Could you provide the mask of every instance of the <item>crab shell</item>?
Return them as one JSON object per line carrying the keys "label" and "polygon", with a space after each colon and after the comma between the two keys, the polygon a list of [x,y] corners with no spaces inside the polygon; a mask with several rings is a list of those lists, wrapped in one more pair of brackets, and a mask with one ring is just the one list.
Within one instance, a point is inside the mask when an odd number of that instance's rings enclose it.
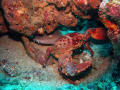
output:
{"label": "crab shell", "polygon": [[55,57],[59,58],[58,63],[58,68],[61,74],[62,73],[63,73],[68,76],[74,76],[85,70],[91,65],[91,61],[86,62],[81,64],[76,64],[72,62],[72,50],[74,50],[80,47],[81,47],[81,45],[85,44],[87,40],[90,36],[86,36],[83,34],[82,34],[75,32],[76,33],[71,33],[64,36],[62,36],[56,41],[51,50],[51,55],[52,53]]}
{"label": "crab shell", "polygon": [[66,54],[72,54],[72,52],[70,51],[77,49],[78,48],[86,42],[86,40],[85,35],[75,32],[76,33],[71,33],[61,37],[55,42],[52,48],[51,54],[52,53],[53,55],[54,53],[56,57],[58,57],[62,54],[68,53]]}

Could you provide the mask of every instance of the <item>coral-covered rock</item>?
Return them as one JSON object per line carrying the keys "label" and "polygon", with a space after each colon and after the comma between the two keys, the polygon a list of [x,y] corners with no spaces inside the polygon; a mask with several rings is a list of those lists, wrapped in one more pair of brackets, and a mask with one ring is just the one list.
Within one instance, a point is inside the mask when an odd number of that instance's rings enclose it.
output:
{"label": "coral-covered rock", "polygon": [[[39,27],[38,23],[39,25],[39,23],[42,24],[41,19],[41,17],[37,18],[39,17],[37,16],[41,14],[36,15],[36,18],[32,18],[35,16],[34,8],[35,8],[34,6],[30,4],[30,0],[29,3],[27,0],[24,2],[23,0],[19,1],[13,0],[12,2],[8,0],[2,0],[2,6],[5,12],[5,14],[4,12],[6,18],[10,25],[10,28],[18,32],[29,36],[30,35],[34,33],[35,33],[35,32]],[[39,22],[36,22],[35,23],[35,19],[39,20]],[[39,11],[38,14],[40,11],[39,9]]]}
{"label": "coral-covered rock", "polygon": [[115,56],[118,57],[120,56],[120,50],[119,46],[120,42],[120,37],[119,39],[120,35],[120,12],[119,14],[120,8],[119,9],[120,5],[120,4],[118,0],[110,0],[112,1],[103,0],[103,1],[100,6],[99,11],[99,15],[101,19],[101,20],[106,27],[108,28],[108,32],[107,33],[113,45],[114,51]]}
{"label": "coral-covered rock", "polygon": [[47,33],[51,33],[59,24],[61,24],[68,27],[74,26],[73,27],[77,25],[78,20],[76,17],[76,15],[81,17],[85,19],[89,19],[95,17],[93,18],[98,18],[97,14],[99,5],[100,5],[101,1],[99,0],[98,1],[92,0],[45,0],[17,0],[19,1],[13,0],[12,2],[8,0],[2,0],[2,9],[3,7],[5,17],[9,23],[11,29],[18,32],[23,34],[27,36],[30,36],[40,31],[40,28],[42,28],[42,33],[39,34],[43,34],[44,31],[47,31]]}
{"label": "coral-covered rock", "polygon": [[71,0],[45,0],[49,3],[55,4],[58,8],[65,7],[66,7],[66,6],[69,2]]}
{"label": "coral-covered rock", "polygon": [[[46,30],[48,34],[49,33],[52,32],[58,25],[58,23],[60,23],[66,26],[76,26],[77,22],[77,19],[71,14],[67,14],[65,13],[70,11],[70,7],[67,6],[67,10],[64,10],[56,8],[54,4],[57,4],[59,8],[60,7],[66,6],[68,2],[67,0],[65,1],[49,1],[39,0],[41,1],[35,0],[30,0],[32,1],[24,0],[18,0],[20,1],[13,0],[12,2],[8,0],[2,0],[2,7],[4,11],[5,16],[7,20],[9,23],[11,29],[18,32],[28,36],[30,36],[39,30],[39,28],[45,28],[42,30]],[[32,2],[34,3],[31,3]],[[49,5],[50,4],[52,5]]]}
{"label": "coral-covered rock", "polygon": [[0,34],[5,33],[8,31],[6,26],[3,14],[1,8],[0,9]]}
{"label": "coral-covered rock", "polygon": [[[75,15],[77,15],[85,19],[89,19],[94,17],[94,18],[98,18],[98,16],[97,16],[97,9],[98,9],[101,2],[100,0],[72,0],[73,1],[73,3],[71,3],[71,6],[72,6],[72,12],[75,13]],[[95,16],[95,17],[94,16]]]}

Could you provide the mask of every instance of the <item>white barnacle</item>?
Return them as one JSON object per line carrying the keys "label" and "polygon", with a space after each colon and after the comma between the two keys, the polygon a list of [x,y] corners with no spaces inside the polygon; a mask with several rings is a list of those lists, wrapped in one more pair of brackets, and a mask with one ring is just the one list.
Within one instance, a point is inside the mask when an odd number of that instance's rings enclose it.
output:
{"label": "white barnacle", "polygon": [[83,63],[83,61],[84,60],[80,59],[79,63]]}
{"label": "white barnacle", "polygon": [[90,59],[90,56],[88,55],[84,56],[87,58],[85,59]]}

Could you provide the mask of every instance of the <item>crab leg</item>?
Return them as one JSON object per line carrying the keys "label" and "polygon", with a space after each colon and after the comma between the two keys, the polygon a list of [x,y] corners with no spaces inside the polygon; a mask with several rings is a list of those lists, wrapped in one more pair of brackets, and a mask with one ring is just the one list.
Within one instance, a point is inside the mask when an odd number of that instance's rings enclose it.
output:
{"label": "crab leg", "polygon": [[26,50],[29,56],[34,60],[40,64],[43,65],[45,61],[45,54],[41,51],[35,48],[35,47],[32,42],[30,42],[28,38],[24,36],[22,36],[22,40],[24,44]]}
{"label": "crab leg", "polygon": [[43,68],[45,68],[48,60],[48,58],[52,49],[51,48],[50,46],[48,49],[47,47],[45,58],[45,63],[43,64]]}
{"label": "crab leg", "polygon": [[92,58],[94,53],[93,51],[90,47],[88,43],[86,41],[85,45],[91,53]]}

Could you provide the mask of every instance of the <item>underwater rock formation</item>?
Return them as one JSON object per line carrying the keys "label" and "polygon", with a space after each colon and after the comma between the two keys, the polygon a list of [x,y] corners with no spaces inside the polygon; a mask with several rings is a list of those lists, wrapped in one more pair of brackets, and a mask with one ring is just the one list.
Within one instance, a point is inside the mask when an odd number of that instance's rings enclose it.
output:
{"label": "underwater rock formation", "polygon": [[8,32],[5,22],[4,18],[1,7],[0,10],[0,34]]}
{"label": "underwater rock formation", "polygon": [[[73,0],[45,0],[47,1],[43,0],[17,0],[19,1],[13,0],[12,2],[8,0],[2,0],[2,7],[4,11],[5,16],[7,20],[9,23],[11,29],[18,32],[28,36],[30,36],[36,32],[38,32],[36,31],[42,32],[46,29],[47,33],[53,32],[56,26],[57,28],[58,24],[61,24],[68,27],[72,26],[76,26],[78,21],[78,20],[75,16],[77,15],[83,18],[88,19],[92,18],[95,14],[97,17],[97,11],[101,1],[100,0],[96,1],[92,0],[85,1]],[[40,29],[41,28],[43,29]]]}
{"label": "underwater rock formation", "polygon": [[108,31],[107,33],[113,45],[114,51],[114,53],[116,57],[120,57],[120,50],[119,46],[120,42],[120,11],[119,13],[120,9],[120,4],[118,0],[110,0],[112,1],[103,0],[103,1],[100,6],[99,11],[99,15],[101,19],[101,20],[106,27],[107,27]]}

